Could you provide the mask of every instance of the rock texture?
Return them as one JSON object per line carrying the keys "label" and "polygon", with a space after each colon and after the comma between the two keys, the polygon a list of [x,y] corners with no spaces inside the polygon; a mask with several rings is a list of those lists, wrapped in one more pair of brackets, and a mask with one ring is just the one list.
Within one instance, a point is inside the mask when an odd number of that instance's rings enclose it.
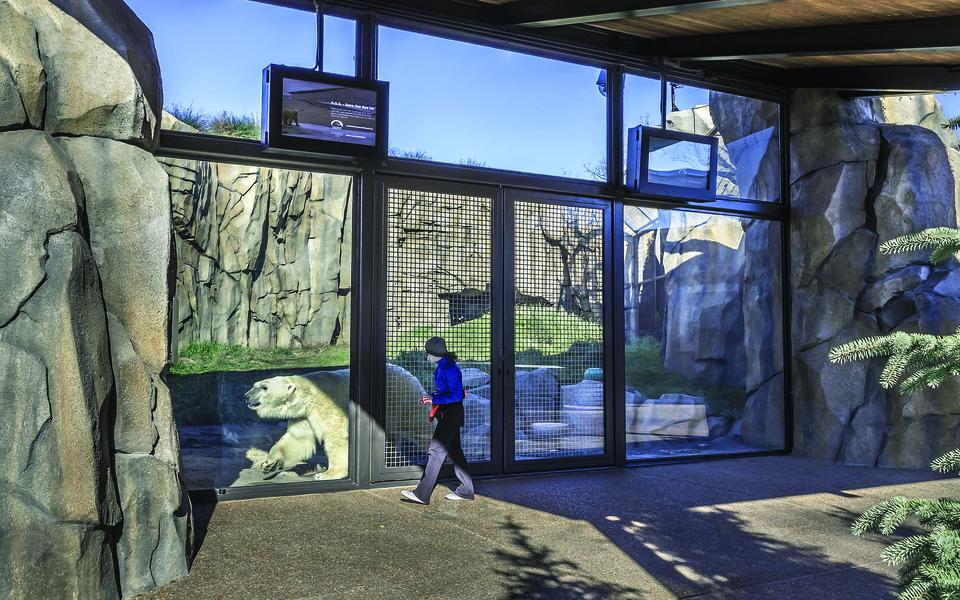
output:
{"label": "rock texture", "polygon": [[352,254],[352,178],[348,176],[189,160],[161,159],[169,180],[177,259],[176,312],[179,344],[208,340],[259,348],[318,346],[349,343]]}
{"label": "rock texture", "polygon": [[802,92],[794,96],[791,146],[792,258],[795,450],[798,454],[854,464],[925,468],[935,455],[960,445],[960,408],[957,381],[905,398],[879,387],[877,380],[883,361],[835,365],[826,360],[829,348],[853,339],[897,331],[948,333],[960,326],[960,269],[954,261],[939,267],[926,266],[924,254],[879,255],[878,244],[891,238],[933,226],[956,226],[958,152],[955,135],[941,127],[946,120],[931,96],[875,100],[842,100],[826,93]]}
{"label": "rock texture", "polygon": [[147,150],[155,143],[161,84],[150,34],[122,2],[107,0],[45,2],[38,0],[0,0],[0,280],[0,395],[7,410],[0,421],[0,453],[4,466],[0,481],[0,598],[127,598],[185,575],[189,546],[189,503],[181,483],[178,440],[162,375],[168,363],[170,232],[166,174]]}

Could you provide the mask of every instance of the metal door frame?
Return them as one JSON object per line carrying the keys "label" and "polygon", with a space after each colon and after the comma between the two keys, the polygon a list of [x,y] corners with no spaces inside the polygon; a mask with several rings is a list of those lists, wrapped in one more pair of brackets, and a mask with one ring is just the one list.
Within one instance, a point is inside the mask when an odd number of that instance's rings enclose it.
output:
{"label": "metal door frame", "polygon": [[[499,290],[501,297],[503,331],[501,352],[503,369],[502,385],[503,413],[503,442],[504,472],[511,473],[614,465],[616,461],[615,418],[616,397],[614,384],[618,379],[616,372],[614,344],[617,337],[614,333],[614,279],[610,270],[614,265],[612,251],[615,231],[611,204],[602,200],[523,190],[504,190],[504,209],[501,214],[500,228],[503,234],[503,260],[500,270]],[[603,266],[603,315],[602,322],[604,334],[603,349],[604,395],[604,452],[595,456],[536,459],[517,461],[515,454],[515,323],[514,319],[515,295],[515,205],[519,202],[589,208],[602,210],[603,236],[602,252]]]}
{"label": "metal door frame", "polygon": [[[388,253],[386,245],[388,235],[387,189],[395,187],[445,194],[471,195],[489,198],[491,202],[491,220],[490,224],[491,246],[490,280],[491,284],[491,344],[490,461],[471,463],[471,473],[476,475],[495,474],[503,471],[503,430],[497,425],[502,422],[502,403],[496,400],[502,396],[502,374],[498,366],[502,364],[501,345],[497,342],[502,336],[500,329],[502,321],[498,316],[502,311],[500,294],[496,293],[499,278],[498,269],[502,261],[502,232],[498,226],[502,209],[502,195],[499,187],[398,176],[376,176],[377,206],[380,218],[376,226],[379,236],[377,270],[371,296],[374,320],[370,327],[372,337],[370,363],[370,389],[375,392],[371,405],[371,427],[370,440],[371,482],[406,481],[420,477],[423,466],[387,467],[385,463],[386,383],[385,376],[386,366],[387,266]],[[452,475],[452,469],[448,466],[441,472],[441,477]]]}

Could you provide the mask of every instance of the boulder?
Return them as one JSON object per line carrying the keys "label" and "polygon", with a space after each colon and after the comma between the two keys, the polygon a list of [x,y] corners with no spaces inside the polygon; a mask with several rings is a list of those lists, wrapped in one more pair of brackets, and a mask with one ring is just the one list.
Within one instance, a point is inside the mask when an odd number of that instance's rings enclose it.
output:
{"label": "boulder", "polygon": [[865,201],[871,181],[869,164],[864,162],[848,163],[838,162],[810,174],[791,186],[792,217],[790,239],[792,267],[791,272],[791,282],[794,287],[807,285],[839,243],[865,225],[867,216]]}
{"label": "boulder", "polygon": [[[918,126],[889,125],[880,127],[885,158],[883,172],[886,176],[879,188],[872,205],[872,211],[876,216],[876,235],[883,241],[932,227],[956,227],[955,188],[949,160],[942,141],[930,131]],[[876,278],[890,270],[925,260],[929,252],[878,255],[873,263],[872,273]]]}
{"label": "boulder", "polygon": [[[151,154],[133,146],[106,139],[85,137],[61,139],[61,143],[76,168],[83,186],[90,231],[90,244],[102,278],[104,298],[108,311],[120,320],[141,359],[153,373],[159,374],[168,359],[170,281],[168,275],[171,258],[170,207],[167,175]],[[111,177],[102,177],[108,171]]]}
{"label": "boulder", "polygon": [[709,95],[710,115],[728,152],[730,161],[734,168],[740,197],[761,200],[776,201],[780,196],[780,164],[779,107],[777,103],[753,99],[742,96],[711,91]]}
{"label": "boulder", "polygon": [[783,280],[779,258],[783,252],[781,229],[778,224],[759,220],[745,220],[743,224],[744,230],[744,256],[742,302],[743,324],[743,342],[746,371],[743,386],[748,390],[753,389],[774,375],[783,371],[784,352],[783,319]]}
{"label": "boulder", "polygon": [[[0,384],[5,403],[25,420],[13,420],[13,413],[3,420],[10,426],[0,428],[6,473],[0,478],[4,520],[0,542],[0,569],[12,577],[0,577],[0,597],[24,597],[25,590],[60,590],[51,597],[117,598],[116,574],[108,541],[121,518],[110,467],[108,417],[112,383],[105,314],[100,296],[100,282],[87,244],[77,232],[66,230],[46,238],[45,279],[29,298],[25,299],[16,318],[0,330]],[[8,258],[0,254],[0,263],[7,264]]]}
{"label": "boulder", "polygon": [[808,288],[799,288],[794,291],[794,296],[797,306],[816,306],[816,309],[798,310],[793,311],[793,347],[795,351],[801,351],[831,340],[850,323],[855,313],[855,301],[842,292],[816,284]]}
{"label": "boulder", "polygon": [[46,75],[41,61],[37,44],[37,32],[32,22],[24,15],[7,2],[0,4],[0,47],[0,130],[24,127],[38,128],[42,127],[46,100]]}
{"label": "boulder", "polygon": [[866,163],[878,160],[880,149],[880,133],[878,127],[872,124],[841,123],[832,125],[813,127],[796,132],[791,136],[790,177],[791,184],[812,173],[839,163]]}
{"label": "boulder", "polygon": [[559,408],[560,392],[560,385],[551,371],[545,368],[540,368],[530,371],[518,371],[515,375],[515,393],[516,423],[517,429],[524,429],[531,423],[537,421],[548,421],[555,417]]}
{"label": "boulder", "polygon": [[705,403],[688,402],[679,404],[651,400],[641,405],[627,407],[626,424],[626,430],[628,434],[640,434],[706,438],[710,435],[707,419]]}
{"label": "boulder", "polygon": [[118,454],[116,458],[116,471],[125,523],[130,520],[136,526],[125,528],[118,544],[118,562],[124,597],[134,596],[174,581],[186,575],[188,568],[187,560],[190,535],[190,505],[181,501],[182,491],[180,477],[175,465],[154,456]]}
{"label": "boulder", "polygon": [[861,99],[861,102],[867,104],[872,114],[872,119],[881,123],[903,125],[918,125],[930,130],[939,137],[946,147],[956,147],[958,143],[956,131],[951,127],[944,127],[949,122],[940,103],[934,95],[927,95],[891,96],[883,96]]}
{"label": "boulder", "polygon": [[318,346],[349,343],[351,270],[352,178],[346,176],[164,158],[162,162],[168,176],[177,256],[176,310],[180,344],[208,340],[259,348]]}
{"label": "boulder", "polygon": [[43,126],[46,131],[59,134],[98,136],[133,143],[149,149],[155,148],[158,139],[161,98],[159,67],[150,32],[125,4],[111,0],[7,0],[14,10],[25,16],[34,25],[39,54],[46,76],[46,102]]}
{"label": "boulder", "polygon": [[464,387],[468,389],[477,388],[489,384],[491,375],[477,368],[472,367],[462,368],[462,380]]}
{"label": "boulder", "polygon": [[728,417],[713,416],[715,417],[707,417],[708,430],[710,439],[714,439],[726,436],[730,430],[733,423],[733,419]]}
{"label": "boulder", "polygon": [[931,269],[926,265],[913,265],[892,271],[867,286],[859,296],[857,302],[857,310],[864,312],[872,312],[882,308],[895,298],[925,282],[929,277]]}
{"label": "boulder", "polygon": [[896,397],[888,411],[887,439],[875,463],[880,466],[928,470],[933,459],[960,446],[960,408],[957,401],[960,396],[960,383],[955,379],[948,379],[939,388],[922,390],[907,397]]}
{"label": "boulder", "polygon": [[749,393],[740,419],[741,435],[743,442],[756,448],[769,449],[780,449],[785,447],[785,425],[784,378],[782,372],[762,383],[754,390]]}
{"label": "boulder", "polygon": [[586,406],[602,407],[604,398],[604,385],[602,381],[584,380],[576,384],[561,386],[561,400],[564,407],[573,406],[581,407]]}
{"label": "boulder", "polygon": [[[791,135],[810,128],[847,124],[859,124],[874,121],[874,112],[868,104],[857,100],[849,100],[841,98],[837,93],[823,90],[802,89],[796,91],[791,98],[790,125]],[[798,145],[791,139],[791,150]]]}
{"label": "boulder", "polygon": [[742,332],[744,327],[742,310],[743,229],[741,221],[723,216],[709,216],[703,222],[670,228],[664,260],[668,306],[664,320],[663,365],[665,369],[719,385],[742,385],[746,368],[745,350],[742,343],[729,343],[731,332]]}
{"label": "boulder", "polygon": [[47,241],[51,232],[77,227],[79,183],[75,172],[51,136],[35,131],[17,131],[0,135],[0,176],[0,250],[0,281],[4,281],[0,301],[0,327],[10,322],[17,314],[23,304],[45,279],[44,264],[48,257]]}

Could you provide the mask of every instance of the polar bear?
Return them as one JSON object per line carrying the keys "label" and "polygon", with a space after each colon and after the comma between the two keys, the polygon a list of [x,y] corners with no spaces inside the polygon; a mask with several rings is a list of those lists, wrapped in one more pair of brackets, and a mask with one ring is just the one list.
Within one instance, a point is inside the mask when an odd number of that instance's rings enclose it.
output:
{"label": "polar bear", "polygon": [[328,458],[328,470],[314,474],[314,479],[339,479],[347,476],[349,464],[349,370],[315,372],[299,376],[293,375],[273,377],[256,382],[244,396],[248,407],[255,411],[260,418],[286,420],[288,424],[286,433],[267,451],[256,448],[247,451],[246,456],[256,467],[267,473],[279,470],[288,470],[311,459],[322,443]]}
{"label": "polar bear", "polygon": [[[322,443],[328,458],[328,468],[325,472],[313,474],[314,479],[339,479],[347,476],[349,464],[349,368],[332,371],[320,371],[298,376],[278,376],[256,382],[245,395],[247,405],[262,419],[288,420],[287,432],[267,451],[252,447],[245,455],[254,465],[266,473],[291,469],[311,459]],[[425,446],[433,429],[427,423],[425,411],[413,409],[400,411],[392,410],[387,420],[388,436],[412,439]],[[411,407],[418,407],[416,401],[426,393],[422,385],[411,373],[396,365],[387,363],[386,368],[386,385],[388,397],[402,403],[409,400]]]}

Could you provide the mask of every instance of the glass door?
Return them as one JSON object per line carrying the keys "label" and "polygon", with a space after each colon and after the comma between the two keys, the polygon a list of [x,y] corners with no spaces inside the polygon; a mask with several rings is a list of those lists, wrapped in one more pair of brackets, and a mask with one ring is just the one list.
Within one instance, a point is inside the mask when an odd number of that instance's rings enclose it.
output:
{"label": "glass door", "polygon": [[434,427],[427,419],[428,409],[417,402],[419,397],[433,390],[433,366],[427,361],[423,348],[426,340],[436,335],[445,338],[448,348],[459,356],[465,390],[466,421],[461,437],[465,455],[477,473],[499,471],[499,428],[492,427],[501,413],[497,400],[501,396],[496,366],[501,363],[493,341],[499,338],[498,302],[494,295],[494,263],[500,258],[493,217],[499,194],[498,188],[404,178],[387,178],[382,181],[385,269],[385,331],[383,399],[375,416],[379,426],[374,436],[374,475],[378,480],[403,479],[418,475],[426,461],[426,452]]}
{"label": "glass door", "polygon": [[505,366],[506,454],[508,471],[607,463],[612,462],[612,403],[609,369],[605,369],[609,312],[606,308],[605,239],[608,230],[609,210],[605,203],[510,191],[506,204],[507,234],[504,275],[505,337]]}

